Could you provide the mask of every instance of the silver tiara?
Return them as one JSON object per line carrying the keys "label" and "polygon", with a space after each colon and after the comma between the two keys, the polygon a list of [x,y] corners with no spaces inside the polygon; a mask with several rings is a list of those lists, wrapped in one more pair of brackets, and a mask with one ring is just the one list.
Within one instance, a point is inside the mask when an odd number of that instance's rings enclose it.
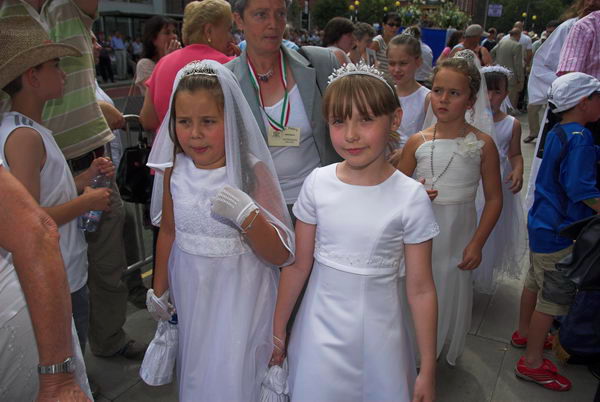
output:
{"label": "silver tiara", "polygon": [[358,64],[350,63],[345,64],[339,68],[333,71],[333,72],[328,78],[328,85],[341,78],[345,76],[352,75],[365,75],[370,76],[379,80],[386,84],[387,87],[391,90],[394,95],[396,94],[394,90],[385,79],[383,73],[375,67],[367,65],[362,59]]}
{"label": "silver tiara", "polygon": [[475,57],[476,57],[474,52],[468,49],[464,49],[456,53],[454,57],[457,58],[461,58],[467,60],[468,62],[475,63]]}
{"label": "silver tiara", "polygon": [[482,74],[483,73],[494,72],[503,74],[508,78],[510,78],[513,74],[511,70],[503,66],[499,65],[494,65],[492,66],[486,66],[481,69]]}
{"label": "silver tiara", "polygon": [[218,76],[214,69],[204,64],[200,61],[192,61],[185,66],[182,70],[183,72],[183,76],[197,75]]}

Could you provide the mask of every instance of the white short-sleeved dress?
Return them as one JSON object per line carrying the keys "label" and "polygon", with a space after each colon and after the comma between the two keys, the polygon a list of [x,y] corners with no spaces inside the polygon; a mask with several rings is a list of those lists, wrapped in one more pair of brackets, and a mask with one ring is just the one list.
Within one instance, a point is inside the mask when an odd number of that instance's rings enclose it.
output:
{"label": "white short-sleeved dress", "polygon": [[428,241],[440,232],[432,212],[431,204],[422,185],[398,171],[377,186],[360,186],[347,184],[338,179],[336,173],[337,163],[313,171],[306,180],[293,210],[299,220],[316,226],[315,258],[310,280],[291,334],[288,352],[290,393],[292,401],[410,401],[416,375],[414,352],[411,346],[407,320],[409,316],[405,301],[404,275],[404,245]]}

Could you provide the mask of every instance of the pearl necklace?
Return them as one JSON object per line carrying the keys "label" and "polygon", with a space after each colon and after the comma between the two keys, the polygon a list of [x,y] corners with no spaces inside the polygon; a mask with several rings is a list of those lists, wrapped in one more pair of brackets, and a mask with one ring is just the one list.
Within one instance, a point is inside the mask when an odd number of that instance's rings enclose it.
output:
{"label": "pearl necklace", "polygon": [[[431,186],[431,190],[433,190],[435,185],[439,180],[448,170],[457,152],[453,152],[453,153],[449,161],[446,166],[441,173],[437,176],[435,175],[434,170],[433,155],[434,157],[435,142],[437,130],[437,122],[434,126],[434,129],[432,141],[430,155],[430,164],[432,179]],[[463,128],[463,138],[466,133],[466,124]]]}

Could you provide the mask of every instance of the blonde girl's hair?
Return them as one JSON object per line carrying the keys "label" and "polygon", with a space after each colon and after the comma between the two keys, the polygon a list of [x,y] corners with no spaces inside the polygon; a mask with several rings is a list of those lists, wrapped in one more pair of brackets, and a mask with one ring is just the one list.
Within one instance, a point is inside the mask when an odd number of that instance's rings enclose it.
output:
{"label": "blonde girl's hair", "polygon": [[481,86],[481,76],[479,71],[475,65],[462,58],[449,58],[444,60],[434,68],[432,76],[432,82],[434,82],[436,75],[444,68],[453,70],[464,75],[468,79],[470,92],[470,98],[474,100]]}
{"label": "blonde girl's hair", "polygon": [[204,90],[209,92],[212,98],[216,100],[219,111],[223,113],[224,111],[224,95],[217,77],[216,75],[197,74],[185,76],[180,80],[174,94],[170,112],[170,119],[169,134],[174,144],[174,150],[175,154],[182,152],[182,148],[178,140],[176,132],[176,101],[178,94],[185,91],[193,93],[200,90]]}
{"label": "blonde girl's hair", "polygon": [[408,54],[416,58],[421,57],[421,45],[419,40],[415,37],[409,34],[403,33],[393,37],[389,42],[387,51],[389,55],[389,49],[393,46],[404,46]]}
{"label": "blonde girl's hair", "polygon": [[204,26],[209,23],[214,24],[220,23],[226,19],[232,19],[231,5],[225,0],[204,0],[202,1],[192,1],[185,7],[184,14],[182,32],[182,40],[185,45],[203,43],[207,43],[207,39],[204,34]]}

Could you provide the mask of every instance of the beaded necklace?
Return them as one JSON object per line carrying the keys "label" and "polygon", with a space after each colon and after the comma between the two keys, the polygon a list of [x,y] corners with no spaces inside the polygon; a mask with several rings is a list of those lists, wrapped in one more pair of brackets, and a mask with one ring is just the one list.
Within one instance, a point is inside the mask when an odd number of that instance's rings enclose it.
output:
{"label": "beaded necklace", "polygon": [[[434,172],[434,167],[433,160],[437,127],[437,122],[434,126],[434,129],[432,141],[430,155],[430,165],[432,178],[431,187],[433,191],[434,186],[441,177],[446,173],[454,159],[456,152],[453,153],[448,163],[439,176],[436,176]],[[466,124],[463,128],[463,138],[466,133]]]}

